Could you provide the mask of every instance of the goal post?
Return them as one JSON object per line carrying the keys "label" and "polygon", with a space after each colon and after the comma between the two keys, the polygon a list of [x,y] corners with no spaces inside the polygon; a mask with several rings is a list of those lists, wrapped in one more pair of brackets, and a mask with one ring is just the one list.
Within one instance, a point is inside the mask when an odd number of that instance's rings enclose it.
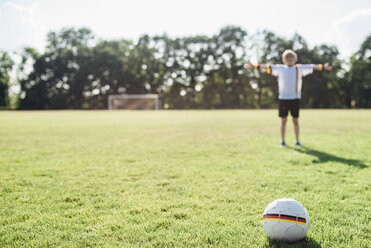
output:
{"label": "goal post", "polygon": [[159,110],[160,108],[160,103],[159,96],[156,94],[122,94],[120,95],[109,95],[108,98],[108,110],[120,109],[139,110]]}

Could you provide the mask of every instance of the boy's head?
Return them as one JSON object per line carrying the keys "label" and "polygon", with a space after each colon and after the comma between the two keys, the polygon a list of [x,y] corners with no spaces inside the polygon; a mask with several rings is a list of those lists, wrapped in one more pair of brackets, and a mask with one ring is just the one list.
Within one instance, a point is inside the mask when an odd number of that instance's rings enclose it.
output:
{"label": "boy's head", "polygon": [[282,59],[283,63],[289,66],[292,66],[296,64],[297,60],[297,55],[293,50],[287,49],[289,50],[285,50],[282,55]]}

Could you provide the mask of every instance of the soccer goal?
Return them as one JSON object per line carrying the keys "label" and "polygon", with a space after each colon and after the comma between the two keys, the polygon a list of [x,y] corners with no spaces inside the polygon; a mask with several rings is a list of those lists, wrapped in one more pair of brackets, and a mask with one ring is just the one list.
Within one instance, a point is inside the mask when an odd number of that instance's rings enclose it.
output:
{"label": "soccer goal", "polygon": [[160,108],[160,103],[159,96],[156,94],[125,94],[121,95],[109,95],[108,98],[108,109],[111,110],[118,109],[141,110],[159,110]]}

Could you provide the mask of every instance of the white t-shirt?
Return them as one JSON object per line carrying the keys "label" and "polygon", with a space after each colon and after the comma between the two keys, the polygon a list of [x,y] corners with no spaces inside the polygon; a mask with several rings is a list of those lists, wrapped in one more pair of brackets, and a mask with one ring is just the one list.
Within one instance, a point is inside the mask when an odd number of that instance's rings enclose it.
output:
{"label": "white t-shirt", "polygon": [[279,99],[301,99],[302,80],[302,76],[303,77],[313,72],[313,65],[309,64],[298,64],[293,66],[289,66],[280,64],[278,65],[271,65],[271,74],[278,77],[279,95]]}

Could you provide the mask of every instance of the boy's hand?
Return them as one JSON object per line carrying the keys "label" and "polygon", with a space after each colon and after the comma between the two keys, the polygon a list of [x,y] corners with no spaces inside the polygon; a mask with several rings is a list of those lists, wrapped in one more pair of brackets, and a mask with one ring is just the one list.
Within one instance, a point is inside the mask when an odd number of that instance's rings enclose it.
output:
{"label": "boy's hand", "polygon": [[253,64],[249,63],[244,66],[248,69],[254,69],[255,68]]}
{"label": "boy's hand", "polygon": [[333,65],[332,67],[329,63],[325,63],[324,65],[324,69],[328,71],[332,71],[333,69]]}

